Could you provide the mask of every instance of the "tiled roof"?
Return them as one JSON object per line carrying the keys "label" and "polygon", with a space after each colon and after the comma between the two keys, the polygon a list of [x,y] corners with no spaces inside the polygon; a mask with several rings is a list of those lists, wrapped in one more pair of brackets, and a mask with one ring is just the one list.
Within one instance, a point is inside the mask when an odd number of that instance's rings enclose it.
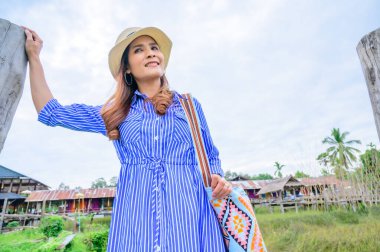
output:
{"label": "tiled roof", "polygon": [[[78,194],[78,191],[74,189],[70,190],[49,190],[33,191],[28,197],[25,201],[28,202],[36,202],[45,201],[64,200],[79,199],[75,196]],[[111,198],[115,197],[116,191],[116,187],[110,188],[88,189],[83,189],[79,190],[79,193],[84,194],[83,198]]]}

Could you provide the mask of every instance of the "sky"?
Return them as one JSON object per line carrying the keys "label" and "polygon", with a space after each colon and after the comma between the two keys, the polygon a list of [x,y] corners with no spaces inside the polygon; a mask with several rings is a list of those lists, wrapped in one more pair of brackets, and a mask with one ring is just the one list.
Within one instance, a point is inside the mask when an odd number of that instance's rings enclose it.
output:
{"label": "sky", "polygon": [[[283,174],[287,175],[299,170],[314,176],[319,175],[321,167],[316,160],[317,155],[328,148],[321,141],[330,134],[333,127],[350,133],[347,139],[357,139],[363,142],[356,147],[363,152],[369,143],[379,144],[369,96],[356,48],[357,44],[364,35],[380,27],[380,2],[375,0],[353,1],[234,1],[230,0],[162,1],[85,0],[15,1],[0,1],[0,17],[18,25],[26,26],[36,31],[45,42],[41,55],[47,81],[54,95],[62,104],[81,103],[96,105],[103,104],[114,92],[115,83],[108,69],[108,54],[120,32],[130,26],[156,26],[166,32],[173,42],[172,52],[166,74],[171,88],[181,93],[189,92],[201,102],[213,140],[219,151],[223,170],[227,170],[251,174],[268,173],[273,175],[275,170],[273,164],[277,161],[284,165]],[[38,122],[30,94],[29,79],[27,74],[23,95],[20,101],[3,149],[0,155],[0,164],[38,180],[55,190],[61,182],[72,187],[88,188],[95,179],[103,177],[107,180],[119,174],[120,166],[112,142],[100,134],[77,132],[57,127],[48,127]]]}

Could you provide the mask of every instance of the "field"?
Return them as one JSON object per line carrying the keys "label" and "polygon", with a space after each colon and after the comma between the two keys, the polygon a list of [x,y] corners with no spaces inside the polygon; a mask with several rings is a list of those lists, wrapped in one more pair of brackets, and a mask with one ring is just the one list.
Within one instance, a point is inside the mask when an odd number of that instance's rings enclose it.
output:
{"label": "field", "polygon": [[[268,212],[266,208],[256,208],[256,215],[260,228],[263,234],[268,250],[272,252],[283,251],[301,252],[308,251],[316,252],[321,251],[371,251],[380,251],[380,241],[379,237],[380,229],[380,207],[372,207],[355,213],[342,209],[337,209],[326,212],[305,210],[298,213],[292,212],[281,214],[278,209],[272,214]],[[71,222],[65,222],[65,230],[59,237],[48,240],[45,239],[39,229],[27,230],[0,235],[0,251],[4,252],[41,251],[55,251],[55,249],[63,240],[64,236],[70,234],[74,228]],[[89,219],[84,218],[81,223],[81,231],[64,251],[68,252],[99,251],[105,251],[105,246],[110,218],[99,219],[91,224]]]}
{"label": "field", "polygon": [[293,212],[289,212],[284,214],[278,213],[271,214],[266,212],[266,209],[257,209],[256,214],[268,251],[274,252],[279,251],[287,251],[298,252],[311,251],[315,252],[322,251],[366,251],[371,252],[376,251],[380,251],[380,241],[379,237],[380,229],[380,207],[373,207],[357,213],[339,209],[328,212],[314,211],[305,211],[297,213]]}

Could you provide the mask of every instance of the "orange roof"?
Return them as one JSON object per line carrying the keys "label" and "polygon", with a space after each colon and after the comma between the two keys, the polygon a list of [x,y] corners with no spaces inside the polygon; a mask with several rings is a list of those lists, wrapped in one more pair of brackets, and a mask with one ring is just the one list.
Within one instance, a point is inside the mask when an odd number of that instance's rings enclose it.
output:
{"label": "orange roof", "polygon": [[116,186],[111,188],[86,189],[81,189],[78,191],[74,189],[70,190],[48,190],[32,191],[25,201],[26,202],[51,201],[58,200],[66,200],[77,199],[79,198],[75,195],[79,193],[84,194],[83,198],[114,198],[116,193]]}

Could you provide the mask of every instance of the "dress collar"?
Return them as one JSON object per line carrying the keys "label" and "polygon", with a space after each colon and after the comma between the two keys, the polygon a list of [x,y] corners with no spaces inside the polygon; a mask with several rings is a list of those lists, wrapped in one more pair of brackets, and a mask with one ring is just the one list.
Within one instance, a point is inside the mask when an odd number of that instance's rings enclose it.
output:
{"label": "dress collar", "polygon": [[[138,90],[136,89],[132,98],[131,105],[132,106],[136,105],[137,100],[140,98],[143,100],[145,100],[147,97],[147,95],[142,93]],[[180,103],[179,101],[180,97],[182,99],[186,99],[186,97],[180,94],[176,91],[172,90],[173,94],[173,103]]]}
{"label": "dress collar", "polygon": [[144,99],[143,100],[147,98],[147,96],[139,91],[139,90],[136,89],[132,98],[131,102],[131,106],[135,106],[137,102],[138,98]]}

